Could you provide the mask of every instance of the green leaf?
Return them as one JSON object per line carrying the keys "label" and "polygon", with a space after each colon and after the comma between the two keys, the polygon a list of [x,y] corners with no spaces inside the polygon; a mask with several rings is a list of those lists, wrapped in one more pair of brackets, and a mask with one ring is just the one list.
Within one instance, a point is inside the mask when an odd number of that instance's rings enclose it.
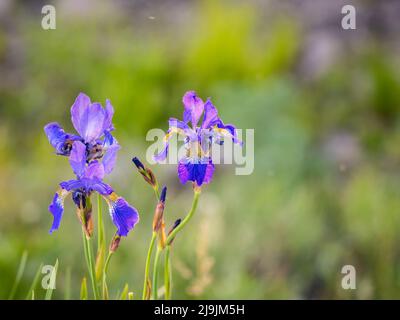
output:
{"label": "green leaf", "polygon": [[128,284],[125,284],[125,285],[119,299],[122,300],[127,300],[128,296],[129,289]]}
{"label": "green leaf", "polygon": [[95,273],[96,281],[97,283],[101,283],[102,278],[105,259],[104,260],[105,254],[105,248],[103,245],[99,247],[98,248],[95,265]]}

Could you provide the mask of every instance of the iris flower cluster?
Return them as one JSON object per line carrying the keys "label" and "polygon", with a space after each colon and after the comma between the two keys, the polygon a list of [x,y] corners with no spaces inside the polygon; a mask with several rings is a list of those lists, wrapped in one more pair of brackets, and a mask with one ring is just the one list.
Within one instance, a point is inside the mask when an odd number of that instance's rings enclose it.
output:
{"label": "iris flower cluster", "polygon": [[92,209],[90,199],[91,195],[96,192],[106,200],[112,220],[117,229],[117,236],[126,236],[139,220],[138,210],[128,204],[126,200],[115,193],[111,186],[103,182],[104,177],[112,172],[120,146],[112,134],[114,128],[112,122],[114,110],[109,100],[107,100],[105,109],[99,102],[92,102],[87,95],[80,93],[71,108],[71,121],[78,134],[66,133],[58,123],[54,122],[47,124],[44,129],[50,143],[54,147],[56,154],[68,157],[70,165],[76,177],[75,179],[64,181],[59,184],[60,188],[55,194],[49,209],[54,218],[50,233],[58,229],[63,215],[65,198],[70,194],[77,208],[78,216],[88,237],[92,235],[93,228],[92,217]]}
{"label": "iris flower cluster", "polygon": [[[205,103],[201,100],[194,91],[189,91],[184,94],[182,101],[184,106],[183,121],[173,118],[169,118],[169,128],[164,138],[164,149],[154,157],[157,162],[165,160],[168,154],[169,142],[174,133],[184,137],[185,141],[186,156],[180,159],[178,165],[178,177],[183,185],[188,181],[192,181],[198,186],[211,182],[214,171],[214,166],[211,156],[211,148],[213,143],[222,144],[225,138],[230,138],[235,143],[242,145],[242,143],[237,137],[237,132],[235,126],[231,124],[225,124],[218,115],[218,111],[209,98]],[[200,118],[202,121],[199,125]]]}
{"label": "iris flower cluster", "polygon": [[[60,183],[49,209],[54,218],[50,233],[59,228],[64,210],[64,202],[67,196],[71,195],[84,231],[84,247],[95,299],[100,296],[99,290],[101,286],[103,299],[108,299],[108,290],[106,278],[108,264],[120,241],[121,236],[127,236],[139,220],[138,212],[126,200],[115,193],[111,186],[103,181],[106,175],[112,172],[120,146],[113,135],[114,128],[112,121],[114,110],[108,99],[104,109],[100,103],[92,102],[88,96],[80,93],[71,108],[71,120],[77,134],[67,133],[59,124],[54,122],[46,125],[44,129],[50,143],[54,148],[57,155],[68,157],[75,178]],[[177,219],[167,233],[164,213],[167,189],[165,185],[160,192],[158,182],[153,172],[135,156],[132,160],[145,181],[151,185],[157,197],[157,202],[153,220],[152,235],[146,259],[143,292],[143,299],[158,299],[158,284],[160,256],[165,253],[164,264],[164,277],[165,299],[171,299],[172,276],[170,264],[172,243],[177,235],[193,217],[197,207],[202,185],[210,183],[215,169],[211,153],[213,144],[223,144],[225,139],[231,139],[234,143],[243,145],[237,136],[237,131],[234,125],[224,123],[219,116],[216,108],[209,99],[205,102],[193,91],[187,91],[183,97],[183,121],[170,117],[168,131],[164,138],[163,150],[154,157],[157,162],[163,162],[168,155],[170,140],[174,134],[184,137],[185,156],[179,159],[177,169],[178,177],[182,184],[192,181],[194,188],[192,207],[183,219]],[[108,256],[102,266],[102,245],[98,246],[96,264],[91,254],[91,247],[89,241],[93,231],[91,195],[96,192],[107,202],[112,220],[117,229],[110,246]],[[103,271],[100,283],[97,271],[99,266]],[[151,261],[153,261],[152,278],[150,270]],[[157,248],[153,260],[152,258],[155,247]],[[99,235],[102,229],[99,224]],[[99,209],[99,223],[101,214]]]}

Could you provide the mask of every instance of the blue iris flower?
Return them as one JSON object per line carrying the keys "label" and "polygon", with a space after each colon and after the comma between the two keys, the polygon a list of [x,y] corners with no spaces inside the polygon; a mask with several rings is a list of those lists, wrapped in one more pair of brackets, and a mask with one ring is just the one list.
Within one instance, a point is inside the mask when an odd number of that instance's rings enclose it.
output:
{"label": "blue iris flower", "polygon": [[[218,115],[218,111],[209,98],[205,103],[197,95],[194,91],[187,91],[183,97],[184,112],[182,121],[172,118],[169,119],[169,128],[164,140],[164,147],[162,151],[154,157],[156,161],[160,162],[166,159],[168,153],[169,141],[174,133],[185,137],[186,156],[180,159],[178,165],[178,177],[183,185],[188,181],[192,181],[198,186],[211,182],[214,171],[214,165],[211,158],[210,151],[212,143],[222,144],[225,138],[230,138],[235,143],[242,145],[242,142],[237,138],[237,134],[235,126],[231,124],[224,124]],[[203,115],[203,117],[200,125],[197,124]]]}
{"label": "blue iris flower", "polygon": [[[99,193],[107,202],[112,220],[116,227],[118,236],[126,236],[139,220],[139,216],[137,210],[128,204],[125,199],[117,195],[109,185],[103,182],[104,176],[112,171],[114,167],[117,153],[120,147],[115,138],[109,133],[114,129],[112,124],[113,108],[107,99],[106,110],[98,103],[91,103],[89,97],[82,93],[77,98],[71,109],[72,122],[79,135],[68,134],[56,123],[51,123],[45,126],[45,131],[51,144],[56,150],[57,154],[68,156],[70,164],[76,176],[76,179],[61,182],[59,190],[55,194],[49,209],[54,218],[50,233],[58,229],[63,215],[65,198],[70,195],[80,211],[88,213],[84,220],[90,219],[91,207],[89,208],[90,197],[94,191]],[[81,220],[89,236],[90,231],[87,226],[88,222]]]}

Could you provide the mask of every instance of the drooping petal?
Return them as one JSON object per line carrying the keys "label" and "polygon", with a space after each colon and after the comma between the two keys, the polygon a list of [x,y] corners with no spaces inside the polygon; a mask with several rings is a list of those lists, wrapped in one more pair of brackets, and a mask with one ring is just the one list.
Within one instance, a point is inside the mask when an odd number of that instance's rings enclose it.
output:
{"label": "drooping petal", "polygon": [[66,190],[61,188],[55,194],[52,203],[49,205],[48,209],[53,216],[53,222],[49,232],[52,233],[53,231],[58,229],[61,221],[64,209],[64,201],[66,197],[70,192]]}
{"label": "drooping petal", "polygon": [[163,148],[158,154],[154,155],[153,159],[157,162],[161,162],[165,160],[167,156],[169,147],[169,143],[168,141],[164,141],[164,146]]}
{"label": "drooping petal", "polygon": [[195,131],[186,124],[186,123],[175,118],[170,118],[169,121],[169,129],[167,135],[171,136],[175,133],[181,136],[187,137],[191,140],[197,140],[197,136]]}
{"label": "drooping petal", "polygon": [[71,152],[69,159],[69,162],[74,172],[78,177],[82,177],[83,176],[85,171],[86,157],[86,145],[79,141],[75,141],[73,144]]}
{"label": "drooping petal", "polygon": [[93,180],[91,181],[90,182],[90,186],[91,190],[95,191],[99,193],[104,196],[108,196],[112,194],[114,192],[112,188],[107,184],[99,180]]}
{"label": "drooping petal", "polygon": [[225,125],[222,121],[219,123],[211,129],[217,141],[221,140],[226,137],[232,139],[234,143],[236,143],[243,146],[243,142],[237,138],[237,133],[236,128],[234,125],[230,124]]}
{"label": "drooping petal", "polygon": [[80,137],[70,134],[66,133],[60,125],[54,122],[47,124],[44,128],[44,130],[50,143],[56,150],[56,154],[68,156],[70,154],[73,141],[78,140]]}
{"label": "drooping petal", "polygon": [[182,160],[178,165],[178,176],[182,184],[184,184],[188,181],[193,181],[199,186],[211,182],[214,170],[214,166],[210,160],[208,163],[193,162]]}
{"label": "drooping petal", "polygon": [[218,112],[214,105],[211,102],[209,98],[205,103],[204,108],[205,109],[203,121],[201,127],[203,129],[208,129],[220,122],[220,120],[218,116]]}
{"label": "drooping petal", "polygon": [[85,186],[82,180],[80,179],[78,180],[71,180],[65,181],[60,183],[60,187],[65,190],[70,191],[85,187]]}
{"label": "drooping petal", "polygon": [[189,121],[193,122],[191,123],[194,129],[197,125],[198,121],[203,113],[204,107],[203,101],[198,97],[194,91],[189,91],[187,92],[186,92],[182,99],[184,106],[183,120],[187,123]]}
{"label": "drooping petal", "polygon": [[74,127],[77,132],[80,133],[84,130],[81,126],[81,120],[84,116],[86,110],[91,103],[91,101],[89,97],[85,94],[84,93],[80,93],[75,100],[75,101],[71,108],[71,119]]}
{"label": "drooping petal", "polygon": [[137,210],[133,207],[129,205],[125,199],[119,196],[113,192],[109,196],[104,196],[109,206],[109,210],[112,220],[114,224],[117,228],[117,234],[120,236],[127,236],[130,230],[132,230],[136,224],[139,220],[139,215]]}
{"label": "drooping petal", "polygon": [[166,159],[168,153],[169,147],[169,141],[172,137],[174,133],[175,134],[183,136],[189,139],[190,140],[197,140],[197,136],[194,130],[193,130],[184,122],[174,118],[170,118],[169,121],[169,129],[163,139],[163,144],[164,142],[163,148],[160,152],[153,157],[156,162],[160,162]]}

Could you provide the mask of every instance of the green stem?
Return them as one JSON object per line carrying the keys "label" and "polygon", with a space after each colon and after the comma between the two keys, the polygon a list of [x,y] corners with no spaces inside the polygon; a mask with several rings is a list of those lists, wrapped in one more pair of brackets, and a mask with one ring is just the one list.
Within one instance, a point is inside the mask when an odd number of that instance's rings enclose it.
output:
{"label": "green stem", "polygon": [[104,244],[104,233],[105,233],[103,221],[102,216],[101,196],[99,193],[98,195],[97,207],[98,209],[98,248],[101,248]]}
{"label": "green stem", "polygon": [[157,197],[157,202],[158,202],[160,197],[158,185],[156,185],[153,189],[155,193],[156,199]]}
{"label": "green stem", "polygon": [[106,280],[106,278],[108,270],[109,263],[113,254],[113,252],[111,251],[109,251],[107,258],[105,262],[103,273],[103,281],[102,285],[103,299],[107,300],[108,298],[108,290]]}
{"label": "green stem", "polygon": [[150,267],[150,263],[152,254],[154,247],[155,241],[157,237],[157,233],[155,232],[153,232],[150,244],[147,255],[145,269],[144,286],[143,290],[142,299],[145,300],[148,289],[149,271]]}
{"label": "green stem", "polygon": [[191,209],[187,215],[179,225],[171,232],[167,238],[167,240],[166,242],[168,246],[174,238],[177,234],[177,233],[181,231],[190,220],[196,210],[198,203],[200,192],[196,191],[194,193],[192,205]]}
{"label": "green stem", "polygon": [[88,271],[91,279],[92,287],[95,300],[98,300],[98,290],[96,285],[95,270],[93,256],[90,240],[86,235],[84,229],[82,228],[84,247],[86,260],[87,260],[88,267]]}
{"label": "green stem", "polygon": [[172,278],[170,264],[170,245],[167,245],[166,248],[165,260],[164,271],[164,276],[165,296],[165,300],[170,300],[171,298],[171,280]]}
{"label": "green stem", "polygon": [[[196,211],[200,194],[200,191],[194,191],[192,206],[189,212],[180,224],[171,232],[167,238],[166,243],[167,244],[166,249],[165,265],[164,270],[165,292],[165,299],[170,301],[171,297],[171,287],[172,277],[170,265],[170,250],[172,241],[175,237],[185,226],[191,219]],[[157,268],[156,263],[154,266],[154,270],[158,269]],[[154,273],[153,276],[154,278]]]}
{"label": "green stem", "polygon": [[153,300],[157,300],[158,298],[158,283],[157,285],[158,279],[158,262],[160,254],[162,250],[163,249],[158,246],[157,249],[155,256],[153,270],[152,292],[153,296]]}

